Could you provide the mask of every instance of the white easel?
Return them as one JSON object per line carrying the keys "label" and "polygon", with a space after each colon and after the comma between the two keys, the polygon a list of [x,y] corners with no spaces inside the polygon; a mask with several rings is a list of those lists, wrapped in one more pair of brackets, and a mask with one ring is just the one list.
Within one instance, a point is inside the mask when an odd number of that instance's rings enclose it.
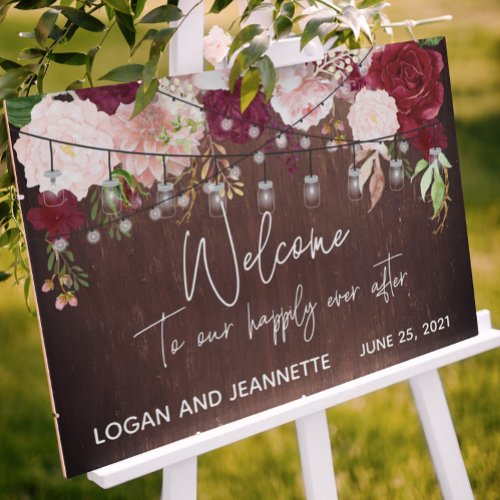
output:
{"label": "white easel", "polygon": [[[500,346],[500,331],[492,328],[489,310],[478,312],[479,335],[459,343],[349,382],[333,388],[187,438],[88,473],[88,478],[104,488],[109,488],[163,468],[162,500],[195,500],[197,493],[197,456],[295,420],[306,495],[308,500],[336,500],[337,496],[326,409],[355,398],[405,380],[409,381],[443,496],[447,500],[473,500],[473,495],[438,372],[439,368]],[[170,43],[170,75],[195,73],[203,70],[203,47],[204,7],[201,3],[191,13],[188,21],[179,30]],[[274,44],[268,53],[278,67],[319,59],[324,55],[321,46],[312,42],[300,53],[298,39],[290,38]],[[195,5],[196,0],[180,0],[179,6],[186,12]],[[251,21],[267,24],[266,14],[258,13]],[[245,4],[245,0],[239,0],[241,9]]]}

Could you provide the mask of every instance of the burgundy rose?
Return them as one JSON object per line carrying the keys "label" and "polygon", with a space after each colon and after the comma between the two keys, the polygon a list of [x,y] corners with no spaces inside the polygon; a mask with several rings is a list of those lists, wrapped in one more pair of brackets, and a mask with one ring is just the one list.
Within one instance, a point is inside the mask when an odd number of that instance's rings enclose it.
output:
{"label": "burgundy rose", "polygon": [[448,140],[444,132],[444,128],[441,122],[436,125],[436,135],[434,139],[434,126],[429,126],[422,129],[418,131],[417,135],[412,137],[410,140],[412,146],[424,152],[428,152],[429,149],[435,147],[439,147],[443,150],[447,148],[448,144]]}
{"label": "burgundy rose", "polygon": [[[49,204],[59,206],[46,206],[44,202],[44,195],[39,193],[38,201],[41,206],[36,208],[31,208],[28,212],[27,217],[36,231],[47,230],[47,238],[52,241],[59,237],[69,238],[71,229],[78,229],[85,224],[84,214],[78,209],[77,202],[77,198],[69,191],[60,191],[57,195],[50,193],[45,193],[45,196],[53,196],[54,199]],[[65,199],[63,203],[59,205],[62,200],[63,195]]]}
{"label": "burgundy rose", "polygon": [[[243,144],[251,140],[257,139],[263,131],[263,126],[269,122],[270,118],[264,96],[260,91],[242,115],[240,109],[240,97],[241,79],[236,83],[233,94],[227,90],[214,90],[208,91],[204,94],[203,99],[208,126],[212,137],[217,141],[229,140],[235,143]],[[260,128],[253,138],[249,134],[250,128],[253,124]],[[229,129],[225,130],[222,122],[228,118],[232,121]]]}
{"label": "burgundy rose", "polygon": [[442,56],[438,51],[422,48],[415,42],[406,43],[387,45],[381,50],[374,53],[369,71],[366,80],[369,86],[376,89],[384,89],[396,100],[400,130],[407,130],[418,127],[423,121],[435,119],[443,102],[444,91],[442,83],[437,80],[444,66]]}
{"label": "burgundy rose", "polygon": [[99,111],[103,111],[110,115],[114,114],[121,103],[125,104],[129,104],[134,101],[139,83],[135,82],[114,86],[109,86],[94,88],[79,89],[75,91],[80,99],[84,100],[88,99],[96,105]]}

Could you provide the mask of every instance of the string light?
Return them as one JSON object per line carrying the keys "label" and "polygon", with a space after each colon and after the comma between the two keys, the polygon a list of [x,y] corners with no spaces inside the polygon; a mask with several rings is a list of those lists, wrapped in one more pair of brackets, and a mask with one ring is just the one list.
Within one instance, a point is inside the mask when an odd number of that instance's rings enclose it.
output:
{"label": "string light", "polygon": [[349,168],[348,177],[348,196],[350,200],[355,201],[361,200],[363,196],[360,186],[360,179],[359,181],[360,172],[357,168],[356,163],[356,145],[353,141],[352,145],[353,165]]}
{"label": "string light", "polygon": [[101,239],[101,235],[99,231],[100,230],[94,229],[87,232],[87,239],[88,243],[93,244],[98,244]]}
{"label": "string light", "polygon": [[59,191],[57,188],[57,178],[61,176],[62,174],[61,170],[54,169],[54,163],[53,144],[52,140],[49,140],[50,162],[50,170],[44,171],[44,176],[50,180],[50,189],[43,191],[43,203],[48,207],[54,207],[61,206],[65,201],[65,190]]}
{"label": "string light", "polygon": [[59,237],[54,241],[53,246],[56,251],[60,253],[65,251],[68,247],[69,245],[68,241],[64,238],[63,237]]}
{"label": "string light", "polygon": [[130,233],[131,230],[133,225],[131,220],[127,218],[123,219],[122,219],[119,224],[119,229],[122,234],[126,234]]}
{"label": "string light", "polygon": [[253,125],[249,127],[248,133],[249,137],[253,139],[257,139],[259,136],[261,131],[260,131],[259,127]]}
{"label": "string light", "polygon": [[287,145],[287,143],[288,143],[286,134],[282,133],[281,133],[277,135],[275,141],[276,146],[280,149],[284,149]]}
{"label": "string light", "polygon": [[399,144],[399,149],[402,154],[406,154],[409,150],[409,144],[405,137]]}
{"label": "string light", "polygon": [[404,177],[403,164],[401,159],[398,159],[398,146],[397,135],[394,135],[394,152],[395,158],[390,160],[389,179],[390,177],[390,189],[393,191],[399,191],[403,189],[404,185]]}

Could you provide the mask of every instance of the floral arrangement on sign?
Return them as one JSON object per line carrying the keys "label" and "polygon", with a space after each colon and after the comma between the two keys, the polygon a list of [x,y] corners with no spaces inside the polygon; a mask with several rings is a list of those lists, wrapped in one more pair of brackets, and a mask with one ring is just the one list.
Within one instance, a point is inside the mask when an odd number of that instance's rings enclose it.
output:
{"label": "floral arrangement on sign", "polygon": [[[403,190],[405,176],[412,180],[419,175],[422,201],[432,203],[432,219],[437,221],[436,233],[443,230],[448,209],[449,163],[445,155],[447,140],[438,116],[443,103],[444,91],[440,76],[444,66],[441,53],[434,48],[440,40],[433,39],[351,51],[332,51],[320,62],[281,68],[277,72],[277,81],[268,103],[261,87],[242,113],[240,93],[230,91],[230,72],[226,70],[161,80],[157,94],[145,112],[132,118],[138,83],[90,90],[79,89],[59,94],[7,102],[9,123],[18,128],[19,137],[13,146],[19,161],[23,164],[28,188],[38,188],[38,206],[28,209],[27,219],[36,231],[42,231],[47,245],[48,273],[41,291],[56,293],[55,307],[76,306],[79,288],[89,286],[88,274],[76,264],[68,243],[72,232],[86,232],[89,244],[99,243],[103,229],[110,238],[130,237],[134,216],[147,210],[152,220],[178,216],[179,225],[189,220],[201,186],[207,195],[210,215],[219,218],[231,199],[245,194],[239,163],[248,156],[264,167],[264,181],[259,184],[258,196],[259,212],[274,211],[273,183],[266,178],[266,158],[277,155],[292,176],[308,152],[311,170],[304,180],[304,202],[307,208],[317,208],[320,203],[319,178],[313,174],[311,158],[315,151],[327,151],[332,154],[342,148],[353,148],[353,163],[347,167],[348,197],[354,201],[361,199],[365,190],[369,192],[372,211],[382,197],[386,181],[382,164],[389,161],[390,190]],[[230,144],[248,145],[248,152],[241,154],[226,153]],[[405,156],[410,147],[419,152],[421,158],[414,167]],[[345,118],[339,116],[335,108],[341,100],[348,104],[348,112]],[[86,198],[90,199],[91,213],[84,213],[79,202]],[[242,84],[240,79],[235,82],[236,90]]]}
{"label": "floral arrangement on sign", "polygon": [[[191,15],[198,14],[203,4],[202,0],[187,3],[174,1],[149,9],[146,0],[87,0],[0,0],[0,24],[6,22],[15,8],[18,19],[26,14],[32,21],[34,9],[40,14],[32,30],[19,32],[19,37],[28,45],[17,54],[9,54],[10,46],[2,46],[0,57],[0,99],[29,95],[34,107],[44,92],[46,77],[55,68],[63,66],[68,91],[78,91],[79,100],[84,96],[86,86],[93,87],[96,79],[94,66],[98,59],[115,61],[116,47],[108,42],[111,31],[118,31],[129,53],[129,63],[112,69],[98,79],[116,82],[134,82],[140,80],[140,84],[123,90],[124,96],[108,96],[109,104],[103,96],[99,111],[111,115],[112,103],[127,104],[134,103],[132,117],[138,116],[156,96],[160,83],[159,67],[171,39]],[[266,53],[270,45],[280,39],[294,35],[300,37],[301,49],[319,41],[327,50],[336,47],[360,48],[364,45],[373,45],[378,32],[382,30],[391,36],[394,27],[403,27],[415,41],[413,28],[421,24],[452,19],[449,15],[421,20],[390,21],[385,12],[389,4],[379,0],[344,0],[318,3],[314,0],[299,0],[275,1],[251,0],[231,26],[239,34],[233,38],[216,26],[206,39],[205,55],[208,62],[217,67],[230,62],[229,89],[240,93],[240,106],[243,112],[254,99],[261,99],[261,87],[267,103],[274,91],[278,75],[273,63]],[[30,283],[29,269],[26,260],[26,243],[21,229],[20,210],[14,183],[12,159],[7,144],[7,126],[4,113],[0,110],[0,247],[12,259],[0,273],[0,282],[12,278],[18,283],[23,283],[27,306]],[[120,184],[127,196],[123,195],[123,206],[138,204],[140,198],[146,196],[143,184],[138,180],[141,174],[131,174],[123,169]],[[235,0],[214,0],[209,13],[218,14],[232,6]],[[332,131],[341,137],[343,124],[332,123]],[[254,23],[254,15],[266,14],[268,22]],[[103,35],[100,39],[80,37],[84,32]],[[78,218],[75,214],[69,226],[78,226]],[[76,283],[74,278],[63,278],[63,283]],[[87,158],[92,158],[97,152],[86,151]],[[233,182],[233,193],[240,188]],[[54,258],[54,266],[61,262]],[[174,169],[171,160],[168,168]],[[293,169],[293,159],[288,166]],[[114,176],[120,175],[115,168]],[[189,168],[182,171],[188,175]],[[83,285],[86,276],[81,276]],[[121,237],[116,230],[115,237]],[[179,161],[183,166],[186,160]]]}

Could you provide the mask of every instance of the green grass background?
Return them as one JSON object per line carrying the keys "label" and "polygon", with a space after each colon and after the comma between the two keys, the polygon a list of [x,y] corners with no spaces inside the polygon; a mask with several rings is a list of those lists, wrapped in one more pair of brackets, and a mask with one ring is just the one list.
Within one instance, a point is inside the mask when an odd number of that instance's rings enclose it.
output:
{"label": "green grass background", "polygon": [[[416,31],[419,37],[443,34],[447,37],[477,309],[491,309],[495,326],[500,326],[500,31],[500,3],[496,0],[434,0],[396,1],[388,10],[392,19],[419,18],[451,13],[455,16],[452,23],[422,27]],[[159,498],[161,475],[157,473],[107,491],[102,490],[84,477],[64,481],[61,475],[37,323],[25,310],[21,290],[10,284],[0,284],[0,498],[15,499],[122,499]],[[345,499],[440,499],[439,489],[407,384],[403,383],[328,410],[328,416],[339,496]],[[478,499],[500,499],[499,352],[490,352],[440,370],[473,490]],[[290,424],[201,456],[199,460],[199,499],[304,499],[294,426]],[[16,31],[30,30],[35,22],[23,13],[12,13],[0,27],[0,56],[14,58],[17,50],[30,44],[16,37]],[[117,33],[111,33],[108,51],[102,50],[96,61],[96,76],[109,70],[111,57],[116,65],[127,61],[127,52]],[[68,83],[82,76],[81,68],[61,67],[49,77],[46,90],[62,90]],[[72,44],[79,51],[96,43],[101,36],[86,34]],[[396,32],[398,41],[408,37],[403,29]],[[142,51],[134,59],[144,61],[146,52]],[[208,23],[217,22],[213,15],[208,17]],[[227,18],[217,21],[227,25]]]}

